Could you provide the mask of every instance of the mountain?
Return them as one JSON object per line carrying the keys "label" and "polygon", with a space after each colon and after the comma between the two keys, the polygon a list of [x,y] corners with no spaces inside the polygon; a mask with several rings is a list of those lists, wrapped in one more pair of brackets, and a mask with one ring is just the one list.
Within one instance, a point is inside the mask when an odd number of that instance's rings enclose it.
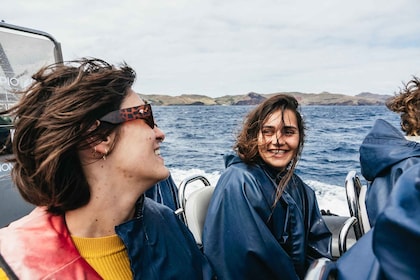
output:
{"label": "mountain", "polygon": [[154,105],[168,106],[177,105],[256,105],[260,103],[264,100],[276,94],[288,94],[294,96],[298,101],[300,105],[355,105],[359,106],[366,105],[383,105],[390,96],[391,95],[376,94],[365,92],[359,94],[355,96],[351,96],[343,94],[323,92],[319,93],[282,92],[267,94],[262,94],[251,92],[250,93],[241,95],[228,95],[214,98],[203,95],[185,94],[179,96],[139,94],[141,97]]}

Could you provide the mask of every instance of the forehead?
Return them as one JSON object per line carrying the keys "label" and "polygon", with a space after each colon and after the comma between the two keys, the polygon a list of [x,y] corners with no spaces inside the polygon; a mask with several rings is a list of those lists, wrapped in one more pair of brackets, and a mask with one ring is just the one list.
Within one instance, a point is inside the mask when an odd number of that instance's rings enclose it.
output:
{"label": "forehead", "polygon": [[263,124],[263,126],[276,126],[283,123],[284,121],[284,125],[298,127],[297,119],[296,115],[292,110],[288,109],[284,110],[284,114],[283,111],[279,109],[279,110],[273,112],[272,114],[268,115]]}
{"label": "forehead", "polygon": [[145,103],[137,93],[131,89],[130,90],[129,88],[128,93],[122,102],[121,106],[119,107],[123,108],[136,107],[134,106],[144,105]]}

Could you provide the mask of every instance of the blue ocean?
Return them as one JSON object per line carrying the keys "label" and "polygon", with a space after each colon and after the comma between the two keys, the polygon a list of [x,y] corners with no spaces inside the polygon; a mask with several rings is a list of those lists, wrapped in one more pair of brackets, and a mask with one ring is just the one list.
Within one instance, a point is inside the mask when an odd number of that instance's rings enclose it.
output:
{"label": "blue ocean", "polygon": [[[359,155],[359,146],[377,118],[385,119],[395,126],[399,128],[399,116],[389,110],[384,106],[302,106],[301,110],[306,126],[306,140],[302,156],[297,167],[297,174],[310,186],[315,190],[321,208],[343,215],[348,215],[344,184],[348,171],[355,170],[360,174]],[[169,169],[178,185],[186,177],[193,174],[205,175],[214,186],[224,169],[223,155],[232,152],[235,136],[241,127],[243,119],[254,106],[153,106],[154,115],[159,126],[165,133],[166,138],[161,148],[161,152]]]}

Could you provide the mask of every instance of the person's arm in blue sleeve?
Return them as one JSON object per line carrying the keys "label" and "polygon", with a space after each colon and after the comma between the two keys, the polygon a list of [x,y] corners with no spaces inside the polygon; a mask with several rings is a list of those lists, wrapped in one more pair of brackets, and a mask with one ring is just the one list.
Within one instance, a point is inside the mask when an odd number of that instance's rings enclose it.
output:
{"label": "person's arm in blue sleeve", "polygon": [[380,264],[382,270],[388,279],[418,279],[420,276],[420,258],[418,257],[420,246],[420,166],[416,165],[407,170],[398,180],[394,187],[387,205],[382,214],[378,216],[374,231],[373,246],[374,253]]}

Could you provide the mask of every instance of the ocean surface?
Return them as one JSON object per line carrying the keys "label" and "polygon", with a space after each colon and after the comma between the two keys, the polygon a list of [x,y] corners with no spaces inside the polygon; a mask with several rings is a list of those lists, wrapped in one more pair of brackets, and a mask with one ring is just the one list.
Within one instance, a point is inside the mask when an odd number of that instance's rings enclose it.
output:
{"label": "ocean surface", "polygon": [[[306,126],[306,139],[302,155],[297,167],[297,174],[310,186],[315,190],[320,208],[342,215],[348,215],[348,208],[345,196],[344,184],[347,173],[351,170],[356,170],[361,178],[363,184],[365,184],[364,178],[360,175],[359,154],[359,146],[373,125],[375,120],[379,118],[385,119],[395,126],[399,128],[399,116],[389,110],[384,106],[302,106],[301,110]],[[161,147],[161,153],[177,185],[188,176],[194,174],[204,175],[214,186],[224,169],[223,155],[231,152],[235,137],[241,127],[243,119],[254,106],[153,106],[154,115],[158,125],[165,132],[166,138]]]}

